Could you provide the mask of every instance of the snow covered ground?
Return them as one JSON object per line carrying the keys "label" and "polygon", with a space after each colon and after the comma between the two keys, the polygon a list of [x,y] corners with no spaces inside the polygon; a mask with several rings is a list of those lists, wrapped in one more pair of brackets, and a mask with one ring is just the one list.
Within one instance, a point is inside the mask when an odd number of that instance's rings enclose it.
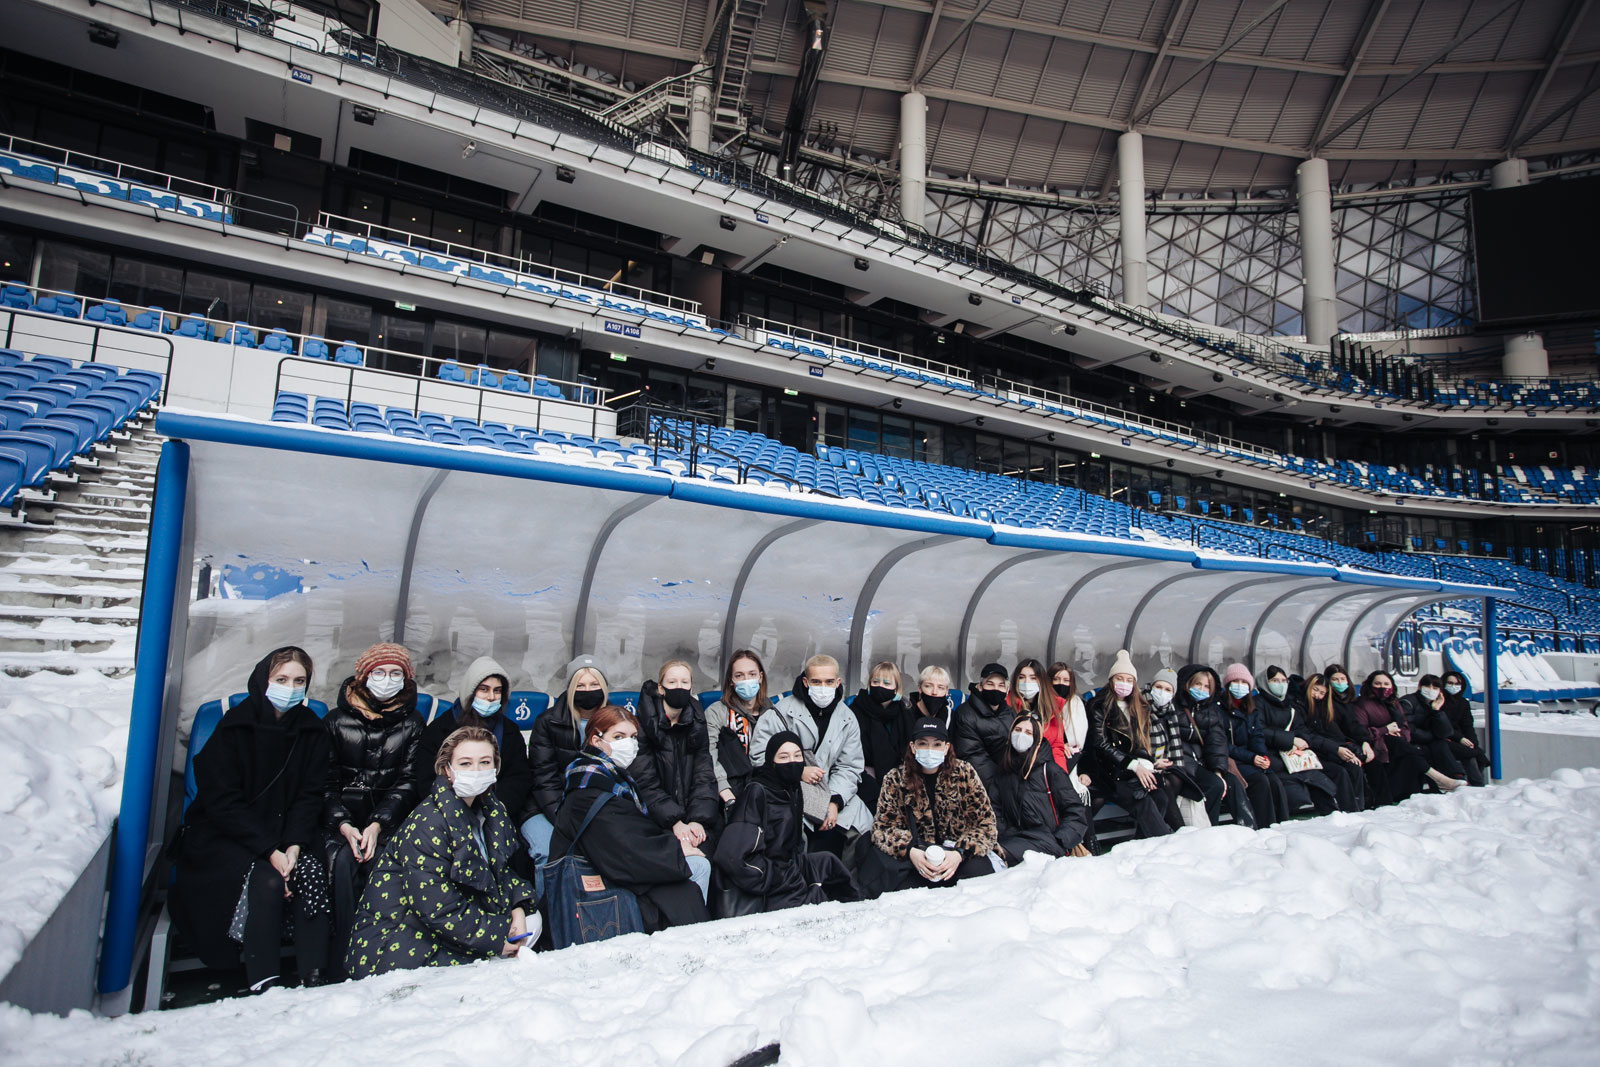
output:
{"label": "snow covered ground", "polygon": [[110,830],[120,799],[121,768],[126,746],[133,678],[111,679],[91,670],[76,675],[37,674],[23,678],[0,676],[0,876],[0,976],[9,971],[26,946],[88,864]]}
{"label": "snow covered ground", "polygon": [[275,991],[257,999],[112,1020],[45,1017],[0,1007],[0,1058],[24,1064],[429,1064],[481,1063],[722,1065],[769,1041],[781,1041],[786,1065],[1109,1064],[1594,1064],[1600,1013],[1600,770],[1410,801],[1363,817],[1338,815],[1259,833],[1225,827],[1123,845],[1104,858],[1039,862],[947,891],[913,891],[871,903],[815,907],[446,971],[401,973],[323,990]]}

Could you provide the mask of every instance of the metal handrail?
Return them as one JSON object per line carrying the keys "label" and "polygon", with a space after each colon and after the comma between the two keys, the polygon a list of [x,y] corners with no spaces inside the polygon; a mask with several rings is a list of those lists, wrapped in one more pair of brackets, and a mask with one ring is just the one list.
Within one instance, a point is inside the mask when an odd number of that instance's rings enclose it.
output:
{"label": "metal handrail", "polygon": [[[778,472],[771,468],[741,459],[735,453],[709,442],[710,431],[719,427],[706,416],[685,410],[640,402],[618,412],[618,431],[620,436],[630,430],[640,431],[637,435],[652,445],[652,465],[659,465],[662,436],[669,436],[677,452],[688,455],[688,469],[692,476],[700,473],[700,454],[705,452],[729,461],[718,466],[736,468],[738,484],[746,484],[752,472],[764,474],[768,481],[779,480],[803,493],[833,498],[837,495]],[[681,446],[687,439],[687,448]]]}
{"label": "metal handrail", "polygon": [[511,256],[389,227],[324,212],[318,214],[318,225],[344,235],[402,245],[411,249],[436,253],[472,262],[504,267],[517,272],[602,291],[626,295],[643,302],[655,304],[699,316],[704,315],[699,302],[542,263],[525,257]]}
{"label": "metal handrail", "polygon": [[809,341],[835,349],[889,362],[969,383],[974,382],[971,373],[965,369],[902,351],[889,349],[844,337],[755,316],[741,315],[737,321],[740,326],[764,332],[770,335],[787,339]]}
{"label": "metal handrail", "polygon": [[[552,398],[507,391],[498,387],[466,382],[456,382],[353,364],[343,364],[296,355],[286,355],[278,360],[275,376],[273,399],[282,394],[286,364],[298,364],[324,371],[342,369],[347,375],[344,404],[347,417],[353,398],[356,373],[404,381],[410,384],[412,399],[411,414],[421,416],[421,392],[424,384],[474,390],[476,394],[475,422],[482,423],[485,396],[522,403],[532,402],[535,422],[541,421],[545,405],[559,403],[568,416],[573,406],[589,409],[591,436],[599,436],[599,416],[605,409],[603,405],[571,400]],[[308,421],[314,417],[314,408],[308,411]],[[396,395],[405,394],[402,388]]]}
{"label": "metal handrail", "polygon": [[[73,319],[27,309],[0,307],[0,313],[9,313],[1,348],[12,348],[18,315],[49,322],[67,321],[92,328],[88,362],[98,363],[102,345],[102,334],[112,330],[111,337],[127,332],[127,328],[95,322],[81,318]],[[175,347],[170,338],[151,334],[147,331],[133,331],[141,337],[151,337],[164,343],[167,349],[164,356],[157,353],[115,348],[108,342],[105,346],[106,352],[121,351],[133,356],[147,357],[165,362],[161,372],[161,388],[156,400],[163,404],[168,392]]]}

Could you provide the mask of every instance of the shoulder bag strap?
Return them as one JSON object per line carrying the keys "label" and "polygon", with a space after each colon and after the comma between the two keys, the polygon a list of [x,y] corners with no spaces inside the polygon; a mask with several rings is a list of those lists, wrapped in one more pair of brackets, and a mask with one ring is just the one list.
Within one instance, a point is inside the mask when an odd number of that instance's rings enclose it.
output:
{"label": "shoulder bag strap", "polygon": [[584,818],[569,844],[566,856],[570,857],[573,853],[579,840],[597,815],[604,804],[613,798],[612,794],[608,793],[596,799]]}

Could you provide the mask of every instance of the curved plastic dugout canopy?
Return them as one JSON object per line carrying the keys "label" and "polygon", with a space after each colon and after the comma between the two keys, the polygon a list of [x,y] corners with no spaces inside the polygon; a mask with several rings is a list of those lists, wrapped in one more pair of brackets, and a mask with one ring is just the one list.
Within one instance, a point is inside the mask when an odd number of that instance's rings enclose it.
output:
{"label": "curved plastic dugout canopy", "polygon": [[[871,663],[890,659],[912,675],[929,663],[947,666],[959,686],[987,660],[1065,659],[1094,685],[1118,648],[1128,647],[1141,674],[1195,660],[1313,669],[1337,659],[1359,672],[1380,665],[1393,625],[1431,599],[1499,595],[1503,590],[1363,572],[1327,565],[1216,556],[1172,545],[1010,528],[939,514],[467,448],[167,411],[157,428],[191,448],[188,501],[195,558],[231,574],[250,599],[211,599],[189,603],[181,701],[187,707],[234,687],[262,651],[281,643],[302,643],[320,665],[313,693],[328,694],[362,650],[377,640],[403,640],[439,693],[474,656],[490,653],[513,673],[516,688],[558,689],[575,654],[594,654],[613,687],[634,690],[668,658],[695,664],[699,689],[715,686],[730,649],[751,646],[763,655],[775,691],[787,689],[807,656],[823,651],[839,657],[849,686],[862,685]],[[275,575],[271,588],[249,588],[250,575]]]}

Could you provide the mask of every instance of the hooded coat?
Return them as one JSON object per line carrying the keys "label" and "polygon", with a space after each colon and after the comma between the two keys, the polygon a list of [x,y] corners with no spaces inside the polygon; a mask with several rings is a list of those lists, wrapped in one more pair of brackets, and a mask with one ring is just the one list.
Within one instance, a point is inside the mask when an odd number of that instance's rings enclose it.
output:
{"label": "hooded coat", "polygon": [[1034,744],[1026,753],[1010,755],[1000,763],[995,811],[998,844],[1011,864],[1019,863],[1026,851],[1037,851],[1053,856],[1066,856],[1083,841],[1089,830],[1089,817],[1068,773],[1060,768],[1043,744],[1036,727]]}
{"label": "hooded coat", "polygon": [[[1219,698],[1222,688],[1220,678],[1212,668],[1203,664],[1188,664],[1178,670],[1177,687],[1174,702],[1181,714],[1178,720],[1181,729],[1187,723],[1187,728],[1183,733],[1185,740],[1191,742],[1198,741],[1202,761],[1207,769],[1219,774],[1228,773],[1229,741],[1225,717]],[[1188,691],[1193,679],[1200,674],[1208,675],[1211,685],[1211,693],[1206,699],[1197,701]]]}
{"label": "hooded coat", "polygon": [[386,838],[401,824],[419,800],[428,778],[419,780],[415,772],[424,724],[416,708],[416,686],[409,678],[402,690],[381,706],[353,676],[341,684],[336,706],[323,721],[331,739],[331,772],[324,809],[324,823],[332,839],[338,842],[340,824],[348,822],[360,831],[373,821],[379,824],[381,837]]}
{"label": "hooded coat", "polygon": [[[462,678],[454,706],[427,723],[420,740],[414,774],[417,782],[431,782],[434,776],[434,762],[445,739],[455,730],[465,726],[481,726],[493,733],[499,751],[501,764],[493,791],[512,818],[523,809],[531,790],[532,776],[525,742],[520,729],[503,714],[510,694],[509,675],[497,661],[485,656],[472,661]],[[476,688],[489,677],[498,677],[502,686],[502,709],[488,716],[482,716],[470,710]]]}
{"label": "hooded coat", "polygon": [[508,936],[513,908],[533,909],[534,888],[511,869],[521,841],[505,807],[491,790],[478,797],[469,809],[442,774],[384,849],[364,890],[345,960],[346,972],[355,979],[396,970],[460,964],[497,957]]}
{"label": "hooded coat", "polygon": [[773,734],[786,730],[800,736],[804,752],[825,772],[824,786],[841,801],[837,824],[845,830],[863,833],[872,827],[873,813],[857,794],[865,763],[858,720],[839,698],[825,717],[827,729],[819,731],[818,721],[807,702],[797,691],[760,716],[753,729],[750,749],[752,762],[760,767],[769,740]]}
{"label": "hooded coat", "polygon": [[668,719],[662,690],[654,680],[645,681],[638,700],[639,754],[628,770],[635,781],[653,819],[669,830],[678,822],[697,823],[711,835],[720,826],[721,804],[712,764],[704,714],[693,694],[674,724]]}
{"label": "hooded coat", "polygon": [[209,967],[237,966],[241,947],[227,934],[249,870],[256,862],[266,862],[271,853],[297,844],[305,855],[321,840],[318,825],[329,767],[329,738],[320,721],[304,702],[279,716],[265,697],[269,664],[280,648],[262,659],[249,676],[246,699],[225,713],[210,738],[193,759],[198,792],[187,812],[169,904],[173,920]]}
{"label": "hooded coat", "polygon": [[992,801],[994,797],[994,783],[997,779],[997,762],[1009,744],[1010,724],[1015,713],[1003,699],[997,707],[991,708],[982,695],[983,690],[974,687],[968,697],[955,709],[952,741],[955,755],[972,766],[989,792]]}
{"label": "hooded coat", "polygon": [[786,740],[803,745],[797,735],[781,732],[770,737],[762,763],[731,810],[727,826],[716,847],[713,861],[723,884],[761,901],[761,911],[774,911],[828,900],[831,887],[835,898],[855,899],[857,895],[848,869],[838,857],[828,852],[807,853],[800,789],[784,782],[770,759]]}
{"label": "hooded coat", "polygon": [[879,704],[865,688],[858,693],[851,708],[856,718],[862,741],[864,760],[864,772],[857,791],[871,809],[875,810],[882,780],[902,759],[910,738],[910,730],[917,717],[900,698]]}

